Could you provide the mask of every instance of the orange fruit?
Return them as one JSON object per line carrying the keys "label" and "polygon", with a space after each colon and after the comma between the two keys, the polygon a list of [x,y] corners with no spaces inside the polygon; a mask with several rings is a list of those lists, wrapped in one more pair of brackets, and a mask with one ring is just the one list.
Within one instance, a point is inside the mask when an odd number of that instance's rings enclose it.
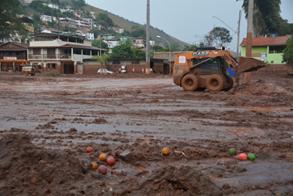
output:
{"label": "orange fruit", "polygon": [[171,155],[169,154],[171,153],[170,148],[166,147],[165,147],[162,149],[162,154],[165,156]]}
{"label": "orange fruit", "polygon": [[101,153],[99,156],[99,160],[102,161],[106,161],[107,158],[107,154],[105,153]]}
{"label": "orange fruit", "polygon": [[93,161],[94,162],[91,162],[90,166],[92,170],[96,170],[98,167],[98,166],[97,162]]}

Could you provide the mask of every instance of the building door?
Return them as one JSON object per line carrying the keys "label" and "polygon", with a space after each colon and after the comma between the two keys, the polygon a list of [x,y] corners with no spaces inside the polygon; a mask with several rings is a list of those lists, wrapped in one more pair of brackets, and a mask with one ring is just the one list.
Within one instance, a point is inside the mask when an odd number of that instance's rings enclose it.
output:
{"label": "building door", "polygon": [[163,66],[163,74],[169,74],[170,72],[170,67],[169,63],[164,63]]}
{"label": "building door", "polygon": [[64,74],[74,74],[74,64],[72,63],[64,63]]}

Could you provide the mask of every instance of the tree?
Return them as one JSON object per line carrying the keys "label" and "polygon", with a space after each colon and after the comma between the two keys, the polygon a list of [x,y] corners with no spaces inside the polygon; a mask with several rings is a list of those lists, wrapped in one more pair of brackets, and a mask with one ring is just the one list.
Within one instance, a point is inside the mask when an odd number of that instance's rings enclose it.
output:
{"label": "tree", "polygon": [[93,40],[92,42],[92,46],[105,49],[108,49],[108,45],[104,42],[101,40]]}
{"label": "tree", "polygon": [[145,37],[145,29],[141,26],[135,25],[137,26],[133,26],[132,28],[132,32],[131,30],[130,35],[132,37],[137,37],[135,38],[141,37]]}
{"label": "tree", "polygon": [[196,44],[191,44],[193,45],[186,45],[183,50],[186,51],[196,51],[198,47]]}
{"label": "tree", "polygon": [[111,57],[114,59],[129,59],[133,58],[133,54],[131,41],[129,40],[128,40],[124,42],[120,44],[120,45],[113,48],[112,51]]}
{"label": "tree", "polygon": [[101,63],[102,66],[106,66],[109,61],[111,58],[109,55],[102,55],[100,56],[96,56],[96,60]]}
{"label": "tree", "polygon": [[15,16],[23,13],[23,8],[21,4],[20,4],[18,0],[1,0],[0,3],[0,40],[1,38],[3,42],[5,38],[6,39],[10,39],[16,36],[16,34],[21,35],[23,35],[19,32],[23,32],[25,31],[24,26],[20,23],[18,18]]}
{"label": "tree", "polygon": [[86,5],[85,0],[74,0],[73,4],[73,8],[76,9],[81,9]]}
{"label": "tree", "polygon": [[[288,34],[293,32],[292,30],[293,30],[288,23],[288,21],[284,20],[281,16],[281,10],[280,8],[281,0],[255,0],[254,13],[254,26],[255,34],[256,36],[263,35],[270,35],[274,34],[283,35]],[[247,17],[248,7],[248,0],[244,0],[242,5]]]}
{"label": "tree", "polygon": [[96,18],[97,25],[98,24],[102,26],[107,28],[115,26],[114,25],[114,24],[112,20],[108,15],[106,12],[102,12],[104,13],[100,13]]}
{"label": "tree", "polygon": [[132,45],[131,40],[128,39],[128,40],[121,42],[121,44],[120,45],[113,48],[112,51],[111,58],[114,59],[144,59],[145,57],[145,52],[136,48],[133,48]]}
{"label": "tree", "polygon": [[286,49],[284,51],[284,59],[288,64],[292,64],[293,66],[293,34],[289,40],[288,40]]}
{"label": "tree", "polygon": [[145,59],[145,55],[146,55],[144,51],[137,48],[135,48],[131,49],[133,50],[133,57],[131,58],[136,59]]}
{"label": "tree", "polygon": [[214,27],[205,37],[205,45],[210,46],[214,46],[219,47],[224,46],[232,41],[232,38],[229,31],[225,28],[221,27]]}

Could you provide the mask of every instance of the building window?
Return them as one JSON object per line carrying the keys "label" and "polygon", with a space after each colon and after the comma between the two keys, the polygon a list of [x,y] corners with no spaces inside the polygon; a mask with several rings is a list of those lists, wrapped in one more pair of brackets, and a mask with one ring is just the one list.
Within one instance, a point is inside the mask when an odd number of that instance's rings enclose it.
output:
{"label": "building window", "polygon": [[98,51],[94,50],[92,50],[92,55],[94,56],[98,55]]}
{"label": "building window", "polygon": [[284,49],[285,51],[285,46],[270,46],[269,48],[269,52],[270,54],[279,53],[283,53]]}
{"label": "building window", "polygon": [[84,55],[90,55],[90,50],[84,49],[83,52]]}
{"label": "building window", "polygon": [[73,53],[76,54],[81,54],[81,49],[74,48]]}
{"label": "building window", "polygon": [[33,54],[36,55],[40,55],[41,54],[41,50],[39,49],[33,49]]}

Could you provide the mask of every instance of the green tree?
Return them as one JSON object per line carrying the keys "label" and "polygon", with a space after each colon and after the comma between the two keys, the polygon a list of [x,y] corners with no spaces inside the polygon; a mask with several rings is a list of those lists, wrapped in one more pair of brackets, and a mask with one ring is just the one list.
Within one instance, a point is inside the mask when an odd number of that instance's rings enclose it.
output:
{"label": "green tree", "polygon": [[33,15],[33,23],[34,31],[36,32],[40,32],[41,27],[40,24],[41,24],[40,15],[36,13]]}
{"label": "green tree", "polygon": [[121,44],[120,45],[113,48],[112,51],[111,58],[114,59],[144,59],[145,57],[145,52],[136,48],[133,48],[132,45],[131,40],[128,39],[128,40],[121,42]]}
{"label": "green tree", "polygon": [[215,46],[219,47],[224,46],[232,41],[232,38],[229,31],[225,28],[221,27],[214,27],[205,37],[205,39],[206,45],[211,46]]}
{"label": "green tree", "polygon": [[184,47],[183,51],[196,51],[198,47],[196,44],[191,44],[193,45],[188,45]]}
{"label": "green tree", "polygon": [[136,59],[145,59],[145,52],[142,50],[135,48],[131,49],[133,50],[133,57],[131,58]]}
{"label": "green tree", "polygon": [[293,65],[293,34],[289,40],[288,40],[286,49],[284,51],[284,60],[289,64]]}
{"label": "green tree", "polygon": [[0,39],[4,40],[5,39],[13,38],[16,34],[22,35],[21,32],[24,32],[24,26],[20,23],[18,18],[15,16],[23,13],[23,8],[21,4],[20,4],[18,0],[1,0],[0,3]]}
{"label": "green tree", "polygon": [[135,38],[141,37],[145,37],[145,29],[141,26],[135,25],[137,26],[133,26],[132,28],[132,32],[131,30],[130,35],[132,37],[137,37]]}
{"label": "green tree", "polygon": [[92,42],[92,46],[105,49],[108,49],[108,45],[104,42],[101,40],[93,40]]}
{"label": "green tree", "polygon": [[132,44],[130,40],[129,40],[122,42],[120,45],[113,48],[112,51],[111,57],[114,59],[129,59],[133,58],[133,55]]}
{"label": "green tree", "polygon": [[86,5],[85,0],[74,0],[73,4],[73,8],[77,10],[80,9],[81,9]]}
{"label": "green tree", "polygon": [[[281,0],[255,0],[254,13],[254,28],[256,36],[261,35],[269,35],[274,34],[283,35],[288,34],[293,32],[288,23],[288,21],[284,20],[281,16],[281,10],[280,8]],[[242,5],[247,17],[248,7],[248,0],[244,0]]]}
{"label": "green tree", "polygon": [[97,25],[98,24],[102,26],[107,28],[115,26],[114,25],[114,24],[112,20],[108,15],[106,12],[102,12],[104,13],[100,13],[96,18]]}
{"label": "green tree", "polygon": [[109,61],[111,58],[109,55],[102,55],[100,56],[96,56],[96,60],[101,63],[102,66],[106,66]]}

